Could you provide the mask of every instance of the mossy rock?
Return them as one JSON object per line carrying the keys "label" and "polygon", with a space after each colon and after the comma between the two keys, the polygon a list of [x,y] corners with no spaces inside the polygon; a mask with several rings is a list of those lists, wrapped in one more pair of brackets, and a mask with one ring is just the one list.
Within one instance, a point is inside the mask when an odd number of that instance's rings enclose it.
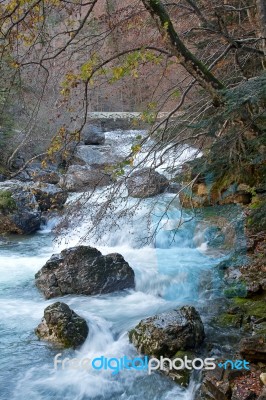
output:
{"label": "mossy rock", "polygon": [[231,285],[225,289],[224,290],[224,295],[228,298],[232,298],[236,297],[241,298],[246,298],[247,294],[247,289],[245,284],[241,282],[238,282],[237,284]]}
{"label": "mossy rock", "polygon": [[19,234],[29,234],[33,233],[39,229],[41,221],[41,213],[35,198],[25,186],[21,182],[9,180],[11,181],[0,182],[0,234],[4,233]]}
{"label": "mossy rock", "polygon": [[140,353],[159,358],[161,356],[171,358],[178,351],[195,349],[200,346],[203,341],[205,336],[204,327],[199,314],[195,308],[191,306],[185,306],[141,320],[138,325],[129,332],[129,339],[136,347]]}
{"label": "mossy rock", "polygon": [[247,298],[235,297],[230,300],[230,305],[228,309],[213,320],[214,324],[222,328],[242,328],[243,331],[252,332],[250,331],[260,334],[266,334],[266,295],[261,295],[251,298]]}
{"label": "mossy rock", "polygon": [[240,312],[240,314],[234,314],[224,313],[217,317],[215,321],[219,327],[226,328],[240,328],[242,324],[243,316]]}
{"label": "mossy rock", "polygon": [[255,334],[265,336],[266,338],[266,321],[255,325],[254,324],[254,328]]}
{"label": "mossy rock", "polygon": [[266,200],[262,201],[259,201],[252,204],[250,214],[247,220],[247,226],[255,233],[261,232],[266,230]]}
{"label": "mossy rock", "polygon": [[264,318],[266,317],[266,295],[261,295],[263,296],[258,296],[254,298],[241,298],[237,297],[233,299],[234,304],[242,308],[245,314],[245,317],[254,317],[259,320],[259,319]]}
{"label": "mossy rock", "polygon": [[44,310],[44,317],[41,322],[35,330],[35,332],[39,339],[53,343],[59,347],[68,348],[72,347],[75,348],[81,346],[85,341],[88,335],[89,330],[86,321],[72,310],[70,309],[68,305],[62,302],[57,302],[50,305]]}
{"label": "mossy rock", "polygon": [[9,213],[17,209],[16,204],[16,203],[14,199],[12,197],[12,192],[6,190],[2,190],[1,192],[0,190],[0,212],[5,213]]}
{"label": "mossy rock", "polygon": [[[183,369],[177,370],[173,368],[172,370],[168,370],[168,368],[165,372],[165,374],[171,378],[174,382],[183,387],[188,387],[189,384],[192,371],[185,368]],[[186,356],[189,360],[193,360],[196,356],[194,352],[188,351],[178,351],[171,360],[173,361],[176,359],[180,359],[184,361],[185,357]],[[165,367],[167,368],[167,363],[166,361]]]}
{"label": "mossy rock", "polygon": [[228,189],[231,185],[236,187],[240,184],[243,184],[250,188],[255,186],[261,182],[263,173],[259,167],[251,164],[247,164],[242,166],[241,170],[235,171],[227,172],[222,175],[216,180],[214,182],[212,188],[213,191],[222,192]]}

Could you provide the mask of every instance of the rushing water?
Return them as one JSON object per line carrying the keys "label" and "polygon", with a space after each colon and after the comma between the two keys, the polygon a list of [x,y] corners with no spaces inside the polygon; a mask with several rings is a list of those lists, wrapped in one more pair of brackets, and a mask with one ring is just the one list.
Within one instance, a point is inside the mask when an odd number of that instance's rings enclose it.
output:
{"label": "rushing water", "polygon": [[[0,334],[1,368],[0,397],[4,400],[63,400],[112,400],[136,400],[142,398],[149,400],[193,400],[196,385],[193,381],[187,389],[181,388],[166,377],[156,373],[149,375],[145,372],[134,371],[123,371],[114,376],[108,371],[54,370],[53,359],[59,350],[35,338],[34,329],[42,318],[44,308],[55,300],[45,301],[34,285],[34,275],[45,263],[50,256],[65,247],[76,245],[79,239],[76,231],[69,232],[67,244],[63,241],[54,243],[51,231],[55,221],[51,220],[41,231],[33,236],[10,238],[10,242],[0,248]],[[199,232],[197,219],[184,224],[177,231],[173,230],[175,222],[180,216],[180,211],[176,202],[172,204],[171,217],[157,236],[153,245],[142,246],[135,241],[145,230],[145,218],[134,226],[134,232],[129,234],[125,221],[124,228],[107,234],[99,241],[89,245],[96,245],[103,253],[120,252],[136,272],[136,289],[102,296],[66,296],[56,300],[62,300],[87,320],[90,330],[88,338],[83,346],[77,351],[69,350],[63,351],[63,356],[92,358],[102,356],[119,358],[126,355],[132,358],[138,353],[129,342],[127,332],[143,318],[185,304],[199,304],[204,301],[204,292],[202,284],[222,255],[217,253],[215,257],[208,252],[203,230]],[[84,219],[84,225],[79,227],[80,237],[86,224]],[[215,297],[215,284],[210,295]],[[144,210],[149,207],[149,200],[144,205]],[[183,214],[182,218],[189,219],[189,215]],[[161,196],[161,206],[166,198]]]}

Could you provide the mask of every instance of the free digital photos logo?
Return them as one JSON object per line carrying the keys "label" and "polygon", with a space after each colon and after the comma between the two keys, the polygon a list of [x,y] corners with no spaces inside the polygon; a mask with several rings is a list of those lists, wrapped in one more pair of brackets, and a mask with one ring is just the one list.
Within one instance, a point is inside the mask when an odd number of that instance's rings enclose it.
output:
{"label": "free digital photos logo", "polygon": [[221,362],[217,362],[215,358],[198,358],[190,359],[189,357],[169,359],[162,356],[159,359],[154,357],[150,358],[148,356],[138,357],[131,359],[126,356],[119,358],[114,357],[110,358],[103,356],[97,357],[92,359],[88,358],[61,358],[62,353],[58,353],[54,358],[54,369],[57,370],[61,369],[66,370],[106,371],[108,370],[112,371],[112,375],[116,375],[125,370],[132,371],[147,371],[149,375],[154,371],[185,370],[213,370],[217,368],[223,369],[240,370],[249,370],[249,363],[245,360],[228,360]]}

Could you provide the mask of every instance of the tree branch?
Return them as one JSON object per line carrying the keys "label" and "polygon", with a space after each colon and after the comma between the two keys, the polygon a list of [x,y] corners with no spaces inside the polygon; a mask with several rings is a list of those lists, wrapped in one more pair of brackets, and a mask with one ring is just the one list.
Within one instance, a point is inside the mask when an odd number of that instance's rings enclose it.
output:
{"label": "tree branch", "polygon": [[180,38],[175,30],[169,15],[167,11],[160,0],[142,0],[145,7],[155,21],[162,36],[179,62],[197,81],[211,96],[215,105],[219,105],[222,101],[220,90],[224,89],[225,87],[208,69],[192,52],[188,49]]}

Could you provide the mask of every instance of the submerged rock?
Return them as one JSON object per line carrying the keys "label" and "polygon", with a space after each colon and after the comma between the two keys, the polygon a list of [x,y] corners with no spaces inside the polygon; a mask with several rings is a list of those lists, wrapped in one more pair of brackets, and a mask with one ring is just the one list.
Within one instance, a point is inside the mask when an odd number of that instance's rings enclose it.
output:
{"label": "submerged rock", "polygon": [[93,295],[109,293],[125,289],[134,288],[134,272],[127,262],[124,260],[123,256],[117,253],[103,255],[95,248],[87,246],[80,246],[64,250],[60,254],[54,255],[50,258],[44,266],[35,276],[35,281],[37,286],[42,292],[47,299],[67,294],[74,294]]}
{"label": "submerged rock", "polygon": [[6,181],[0,184],[0,234],[5,233],[28,234],[33,233],[39,229],[41,222],[41,213],[35,197],[27,187],[17,181]]}
{"label": "submerged rock", "polygon": [[88,335],[89,330],[86,321],[72,310],[70,309],[68,305],[62,302],[57,302],[48,306],[44,311],[44,317],[36,329],[35,332],[39,339],[51,342],[66,348],[71,347],[76,348],[84,343]]}
{"label": "submerged rock", "polygon": [[189,306],[185,306],[180,308],[144,319],[133,329],[129,333],[130,340],[136,347],[140,353],[157,357],[163,356],[166,357],[172,357],[180,350],[194,349],[200,345],[205,338],[204,327],[199,314],[194,307]]}
{"label": "submerged rock", "polygon": [[142,168],[144,169],[133,172],[127,180],[126,184],[128,191],[129,196],[137,198],[145,198],[154,196],[159,194],[165,192],[169,185],[169,182],[165,176],[160,174],[154,170],[149,168]]}

